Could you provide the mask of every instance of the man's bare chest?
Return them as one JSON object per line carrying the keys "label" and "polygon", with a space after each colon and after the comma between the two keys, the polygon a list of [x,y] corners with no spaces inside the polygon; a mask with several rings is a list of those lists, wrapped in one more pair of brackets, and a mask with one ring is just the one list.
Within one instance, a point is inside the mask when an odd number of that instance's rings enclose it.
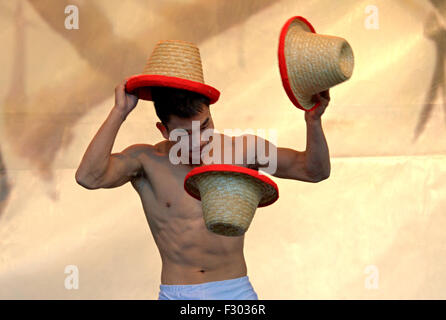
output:
{"label": "man's bare chest", "polygon": [[[164,215],[167,211],[171,217],[176,215],[183,216],[185,211],[189,215],[201,215],[201,202],[190,196],[184,189],[184,180],[187,174],[196,166],[192,166],[181,164],[172,164],[165,149],[163,152],[153,153],[141,156],[140,160],[143,166],[142,172],[131,181],[134,188],[139,194],[145,208],[154,211],[161,211]],[[246,167],[250,167],[250,164],[237,164]]]}
{"label": "man's bare chest", "polygon": [[134,178],[131,182],[134,188],[138,193],[147,212],[157,213],[166,216],[167,214],[171,217],[180,216],[186,218],[186,215],[190,217],[197,215],[201,215],[201,203],[187,194],[184,189],[184,178],[191,169],[186,167],[173,165],[169,163],[164,159],[151,159],[147,161],[143,161],[143,170],[140,175]]}

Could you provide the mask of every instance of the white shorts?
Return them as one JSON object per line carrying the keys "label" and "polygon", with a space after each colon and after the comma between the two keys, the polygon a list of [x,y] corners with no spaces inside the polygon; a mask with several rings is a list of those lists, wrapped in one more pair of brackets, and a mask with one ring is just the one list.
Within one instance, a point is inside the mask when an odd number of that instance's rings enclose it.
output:
{"label": "white shorts", "polygon": [[258,300],[258,297],[249,280],[248,276],[226,280],[209,282],[189,285],[160,285],[159,300]]}

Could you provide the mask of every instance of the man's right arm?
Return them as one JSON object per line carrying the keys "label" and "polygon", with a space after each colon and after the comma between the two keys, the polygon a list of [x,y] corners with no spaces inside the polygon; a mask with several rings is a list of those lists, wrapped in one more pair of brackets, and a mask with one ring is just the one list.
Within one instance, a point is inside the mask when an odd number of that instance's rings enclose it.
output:
{"label": "man's right arm", "polygon": [[125,120],[128,114],[136,105],[138,100],[135,96],[125,93],[125,81],[116,87],[115,92],[116,97],[115,101],[115,105],[89,145],[75,174],[76,182],[88,189],[95,189],[107,185],[110,187],[121,185],[140,172],[142,165],[136,156],[138,150],[143,147],[140,145],[131,146],[120,153],[111,154],[114,142],[121,125]]}

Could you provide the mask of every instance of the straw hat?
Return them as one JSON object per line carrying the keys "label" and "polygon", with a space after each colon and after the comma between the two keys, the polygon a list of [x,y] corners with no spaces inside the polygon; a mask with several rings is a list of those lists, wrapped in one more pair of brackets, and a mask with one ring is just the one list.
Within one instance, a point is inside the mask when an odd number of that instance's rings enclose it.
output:
{"label": "straw hat", "polygon": [[320,102],[315,103],[311,101],[313,95],[326,90],[349,79],[352,75],[354,64],[354,58],[352,49],[346,40],[339,37],[317,34],[311,24],[304,18],[300,16],[296,16],[287,20],[280,33],[278,53],[279,63],[279,67],[283,86],[288,96],[295,106],[306,111],[309,111],[319,106]]}
{"label": "straw hat", "polygon": [[127,92],[135,94],[141,99],[152,101],[150,86],[162,86],[188,90],[202,94],[210,99],[210,104],[216,103],[221,93],[218,90],[204,83],[202,64],[199,49],[194,43],[180,40],[162,40],[157,43],[152,53],[147,62],[142,74],[135,75],[127,79],[126,88]]}
{"label": "straw hat", "polygon": [[206,226],[211,232],[226,236],[241,236],[246,232],[253,218],[257,207],[263,207],[271,204],[278,199],[278,187],[272,180],[265,176],[260,174],[255,170],[233,165],[223,164],[207,165],[195,168],[188,173],[184,180],[184,188],[188,194],[202,202],[203,213]]}

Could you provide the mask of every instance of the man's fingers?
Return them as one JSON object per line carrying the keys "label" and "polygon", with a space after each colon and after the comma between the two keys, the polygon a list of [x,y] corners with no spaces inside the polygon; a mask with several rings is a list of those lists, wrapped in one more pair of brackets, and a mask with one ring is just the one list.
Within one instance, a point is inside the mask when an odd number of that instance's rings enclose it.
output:
{"label": "man's fingers", "polygon": [[124,89],[127,82],[127,79],[125,79],[121,81],[115,88],[116,90],[120,90]]}
{"label": "man's fingers", "polygon": [[115,88],[115,92],[119,92],[123,91],[125,84],[126,83],[122,83],[122,82],[118,84]]}
{"label": "man's fingers", "polygon": [[320,95],[318,92],[316,95],[315,93],[312,97],[311,101],[316,103],[320,101]]}
{"label": "man's fingers", "polygon": [[330,97],[329,90],[328,90],[317,93],[312,96],[312,101],[314,102],[318,102],[322,99],[330,100]]}
{"label": "man's fingers", "polygon": [[324,98],[328,100],[330,100],[330,97],[329,90],[327,90],[320,93],[320,95]]}
{"label": "man's fingers", "polygon": [[121,84],[125,90],[126,82],[127,84],[127,79],[124,79],[121,83]]}

